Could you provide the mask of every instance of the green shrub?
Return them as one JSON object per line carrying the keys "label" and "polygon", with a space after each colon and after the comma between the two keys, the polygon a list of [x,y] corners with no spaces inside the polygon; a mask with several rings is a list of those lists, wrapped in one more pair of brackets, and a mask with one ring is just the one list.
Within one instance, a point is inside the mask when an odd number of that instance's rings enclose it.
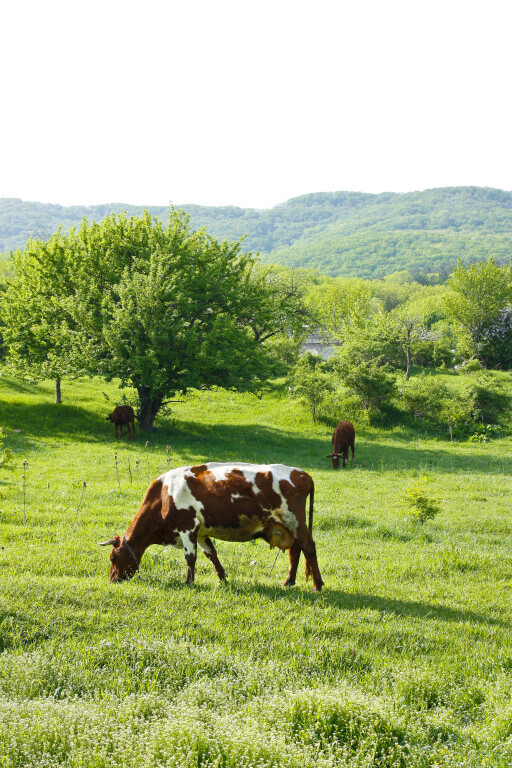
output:
{"label": "green shrub", "polygon": [[397,389],[395,378],[389,374],[387,368],[374,362],[362,362],[357,366],[342,372],[343,383],[351,395],[356,397],[361,409],[367,416],[369,423],[374,423],[384,412],[390,408]]}
{"label": "green shrub", "polygon": [[441,511],[439,506],[438,499],[428,496],[425,489],[427,482],[427,478],[422,478],[407,489],[403,494],[402,501],[406,508],[406,512],[409,518],[415,522],[423,524],[428,520],[433,519]]}
{"label": "green shrub", "polygon": [[309,411],[314,422],[320,416],[325,399],[335,390],[330,374],[326,372],[322,359],[309,353],[299,359],[294,368],[289,381],[290,385],[290,395],[300,401]]}
{"label": "green shrub", "polygon": [[481,371],[483,367],[481,363],[478,359],[473,358],[469,360],[459,367],[459,373],[466,374],[473,373]]}
{"label": "green shrub", "polygon": [[431,423],[438,421],[445,402],[449,395],[449,391],[445,384],[433,377],[429,377],[422,375],[404,383],[401,399],[404,411],[415,419]]}
{"label": "green shrub", "polygon": [[485,443],[490,441],[494,437],[502,437],[505,431],[501,426],[492,424],[477,424],[468,439],[472,442],[480,442]]}
{"label": "green shrub", "polygon": [[506,393],[489,378],[485,377],[478,380],[478,382],[467,384],[463,392],[463,398],[468,402],[471,413],[471,418],[475,421],[485,422],[491,424],[495,424],[499,421],[501,416],[510,406],[510,396]]}

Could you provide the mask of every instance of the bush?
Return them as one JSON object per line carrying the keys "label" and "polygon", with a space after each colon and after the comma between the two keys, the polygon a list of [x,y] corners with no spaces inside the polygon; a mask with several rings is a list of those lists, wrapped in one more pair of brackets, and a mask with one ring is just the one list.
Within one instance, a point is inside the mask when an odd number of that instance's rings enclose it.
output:
{"label": "bush", "polygon": [[449,395],[448,389],[444,383],[433,377],[428,377],[423,374],[418,377],[405,382],[402,392],[402,402],[404,411],[414,418],[425,422],[434,423],[438,421],[445,402]]}
{"label": "bush", "polygon": [[500,368],[508,370],[512,367],[512,306],[508,306],[503,309],[497,319],[487,327],[483,333],[479,344],[478,353],[487,368]]}
{"label": "bush", "polygon": [[501,437],[506,432],[501,426],[492,424],[481,424],[475,426],[469,438],[470,442],[478,442],[487,443],[494,437]]}
{"label": "bush", "polygon": [[481,371],[483,367],[481,363],[478,359],[473,358],[469,360],[459,367],[459,373],[466,374],[473,373]]}
{"label": "bush", "polygon": [[423,525],[428,520],[433,519],[441,511],[439,505],[438,500],[427,495],[425,489],[427,478],[425,477],[414,484],[405,491],[401,501],[406,507],[406,512],[410,519]]}
{"label": "bush", "polygon": [[510,407],[510,396],[503,391],[502,389],[489,379],[483,378],[476,382],[466,385],[463,393],[463,397],[468,403],[472,420],[493,424],[498,423],[502,414]]}
{"label": "bush", "polygon": [[343,382],[349,393],[356,397],[361,409],[365,412],[371,424],[378,419],[382,413],[390,408],[396,392],[396,382],[393,376],[388,373],[387,368],[374,362],[362,362],[357,366],[349,370],[342,371]]}

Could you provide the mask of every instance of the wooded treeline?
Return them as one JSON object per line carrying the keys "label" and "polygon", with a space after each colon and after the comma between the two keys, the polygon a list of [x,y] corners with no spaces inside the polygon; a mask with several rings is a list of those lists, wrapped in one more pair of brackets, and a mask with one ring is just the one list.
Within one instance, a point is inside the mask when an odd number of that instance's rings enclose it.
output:
{"label": "wooded treeline", "polygon": [[[264,265],[256,258],[242,252],[240,241],[217,240],[205,230],[193,230],[185,213],[171,209],[166,225],[145,211],[141,217],[107,216],[100,224],[83,219],[79,228],[31,240],[13,256],[12,275],[3,278],[1,298],[2,348],[5,370],[17,376],[55,379],[57,402],[61,396],[61,381],[69,376],[101,375],[136,393],[138,417],[143,429],[150,431],[159,412],[173,399],[194,389],[220,387],[259,394],[272,378],[288,376],[292,393],[303,399],[315,419],[330,397],[345,402],[344,410],[362,413],[369,421],[380,417],[391,406],[400,374],[408,382],[412,365],[453,370],[458,366],[507,370],[512,366],[512,270],[510,264],[499,266],[492,257],[467,267],[460,261],[445,281],[425,286],[405,270],[381,279],[326,276],[317,271]],[[329,363],[301,355],[302,342],[314,328],[337,348]],[[446,403],[447,423],[453,425],[469,416],[460,404]],[[427,410],[446,408],[431,401]]]}
{"label": "wooded treeline", "polygon": [[[189,214],[191,229],[205,227],[214,238],[232,241],[244,237],[241,247],[242,252],[259,253],[265,262],[317,269],[326,274],[378,278],[405,269],[423,283],[444,281],[459,258],[465,263],[480,261],[492,254],[497,264],[508,263],[512,244],[512,192],[476,187],[452,187],[402,194],[393,193],[371,194],[349,192],[319,193],[300,196],[268,210],[186,205],[181,207]],[[118,203],[86,207],[82,206],[68,207],[25,202],[15,199],[2,199],[0,203],[0,252],[22,248],[31,235],[45,240],[61,225],[64,232],[79,224],[84,216],[89,220],[99,222],[108,214],[126,211],[129,216],[142,216],[143,208]],[[162,221],[167,221],[168,207],[149,207],[148,212]]]}

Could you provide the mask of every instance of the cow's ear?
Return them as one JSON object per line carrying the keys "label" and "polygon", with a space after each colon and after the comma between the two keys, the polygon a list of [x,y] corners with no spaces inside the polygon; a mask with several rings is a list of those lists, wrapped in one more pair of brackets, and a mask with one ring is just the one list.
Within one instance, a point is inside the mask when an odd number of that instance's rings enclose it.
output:
{"label": "cow's ear", "polygon": [[121,537],[117,536],[109,540],[104,542],[100,542],[98,546],[107,546],[111,545],[115,547],[119,546],[121,542]]}
{"label": "cow's ear", "polygon": [[335,455],[333,454],[329,454],[325,456],[328,458],[331,458]]}

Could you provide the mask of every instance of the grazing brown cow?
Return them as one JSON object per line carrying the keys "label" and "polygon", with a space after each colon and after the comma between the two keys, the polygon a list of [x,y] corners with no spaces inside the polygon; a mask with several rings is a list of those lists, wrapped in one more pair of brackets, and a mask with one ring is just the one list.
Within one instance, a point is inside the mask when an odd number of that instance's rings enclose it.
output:
{"label": "grazing brown cow", "polygon": [[130,434],[133,441],[135,439],[134,420],[134,409],[130,406],[117,406],[114,410],[106,419],[115,424],[116,438],[122,436],[122,430],[124,425],[127,425],[128,439],[130,439]]}
{"label": "grazing brown cow", "polygon": [[340,457],[343,457],[343,467],[345,467],[348,459],[349,446],[352,452],[352,459],[354,459],[354,450],[355,432],[354,427],[350,421],[340,421],[334,431],[332,437],[333,453],[326,456],[332,458],[333,469],[339,468]]}
{"label": "grazing brown cow", "polygon": [[[193,582],[198,544],[215,568],[220,580],[225,580],[225,572],[220,562],[211,538],[242,542],[261,537],[274,546],[289,550],[290,566],[285,585],[294,586],[301,551],[306,557],[306,580],[312,572],[314,588],[319,591],[323,584],[317,561],[315,545],[311,535],[313,514],[314,482],[310,475],[302,470],[278,464],[262,465],[243,463],[210,463],[170,470],[153,481],[147,491],[137,514],[122,537],[116,536],[100,546],[112,545],[111,554],[110,582],[117,582],[131,577],[137,570],[146,548],[152,544],[173,545],[184,549],[187,566],[186,583]],[[309,494],[309,529],[306,523],[306,500]]]}

